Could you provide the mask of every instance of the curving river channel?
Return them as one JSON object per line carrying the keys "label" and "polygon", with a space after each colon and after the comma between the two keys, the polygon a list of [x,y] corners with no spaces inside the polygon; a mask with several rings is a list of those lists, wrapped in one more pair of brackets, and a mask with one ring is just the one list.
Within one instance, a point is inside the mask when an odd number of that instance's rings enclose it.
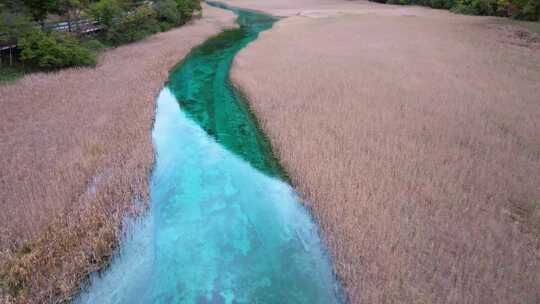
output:
{"label": "curving river channel", "polygon": [[258,33],[271,27],[277,19],[263,14],[235,9],[240,27],[225,31],[193,50],[184,61],[171,72],[169,81],[158,97],[155,123],[152,135],[156,152],[156,163],[151,178],[151,204],[149,213],[140,220],[127,224],[129,235],[122,241],[119,252],[105,272],[91,276],[88,286],[74,302],[81,303],[337,303],[343,302],[340,287],[333,274],[331,263],[318,234],[318,228],[290,186],[264,135],[258,127],[243,98],[232,86],[228,76],[232,60],[238,51],[256,38]]}

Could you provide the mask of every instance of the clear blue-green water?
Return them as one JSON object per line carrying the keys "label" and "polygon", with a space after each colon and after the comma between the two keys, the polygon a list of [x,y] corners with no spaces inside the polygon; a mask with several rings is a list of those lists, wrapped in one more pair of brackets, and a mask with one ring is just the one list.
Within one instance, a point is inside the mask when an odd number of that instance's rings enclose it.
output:
{"label": "clear blue-green water", "polygon": [[151,178],[151,205],[148,214],[139,220],[126,222],[127,235],[122,241],[119,251],[106,271],[92,276],[88,285],[74,302],[79,303],[337,303],[342,302],[340,287],[333,274],[331,263],[318,234],[318,228],[286,180],[286,176],[273,155],[268,141],[258,127],[243,98],[231,85],[228,78],[231,62],[237,52],[255,38],[259,32],[271,27],[276,20],[270,16],[236,9],[240,28],[226,31],[198,47],[171,73],[168,85],[161,92],[157,100],[156,120],[152,134],[156,153],[156,162]]}

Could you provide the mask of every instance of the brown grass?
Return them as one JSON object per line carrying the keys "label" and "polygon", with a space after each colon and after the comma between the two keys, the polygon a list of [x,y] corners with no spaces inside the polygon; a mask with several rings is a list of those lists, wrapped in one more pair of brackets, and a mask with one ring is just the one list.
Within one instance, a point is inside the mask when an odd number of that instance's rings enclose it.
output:
{"label": "brown grass", "polygon": [[423,8],[372,5],[366,2],[335,2],[336,6],[304,0],[296,9],[292,3],[234,0],[229,3],[291,16],[283,20],[240,53],[235,60],[232,73],[233,81],[245,92],[297,188],[309,202],[322,227],[339,275],[353,303],[540,303],[540,53],[535,45],[503,32],[494,18],[469,17]]}
{"label": "brown grass", "polygon": [[232,13],[204,6],[204,18],[183,27],[147,38],[143,41],[105,52],[96,69],[70,69],[55,73],[30,75],[13,84],[0,86],[0,191],[1,195],[0,232],[0,302],[37,303],[54,303],[67,300],[78,290],[79,283],[89,273],[105,265],[115,246],[121,230],[122,217],[139,212],[134,201],[146,201],[148,197],[148,176],[154,158],[151,140],[151,127],[154,114],[154,100],[170,69],[194,46],[228,26],[233,26],[234,17]]}

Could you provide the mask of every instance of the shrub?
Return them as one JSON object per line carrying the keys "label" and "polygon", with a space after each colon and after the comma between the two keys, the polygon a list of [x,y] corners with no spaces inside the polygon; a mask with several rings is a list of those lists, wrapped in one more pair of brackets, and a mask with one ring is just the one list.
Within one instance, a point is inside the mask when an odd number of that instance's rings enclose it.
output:
{"label": "shrub", "polygon": [[65,33],[54,32],[48,33],[36,28],[32,28],[24,33],[19,40],[19,46],[21,49],[20,59],[23,63],[28,64],[34,67],[45,69],[52,69],[75,66],[86,66],[95,65],[96,61],[95,54],[88,49],[82,46],[78,40],[72,35]]}
{"label": "shrub", "polygon": [[178,8],[176,1],[172,0],[159,0],[154,3],[153,7],[157,13],[158,19],[160,20],[160,24],[165,23],[171,25],[176,25],[181,24],[182,20],[182,16]]}
{"label": "shrub", "polygon": [[0,36],[0,42],[5,42],[15,40],[21,35],[21,33],[31,28],[30,20],[26,17],[22,15],[13,12],[7,11],[0,11],[0,33],[2,33]]}
{"label": "shrub", "polygon": [[23,0],[22,2],[26,7],[34,20],[42,23],[46,19],[48,14],[55,10],[56,2],[55,0]]}
{"label": "shrub", "polygon": [[93,18],[99,21],[106,31],[113,25],[114,20],[120,17],[124,12],[123,6],[119,1],[115,0],[101,0],[89,6],[91,7],[85,12]]}
{"label": "shrub", "polygon": [[182,23],[189,21],[192,17],[195,11],[199,11],[203,8],[201,8],[200,0],[176,0],[177,6],[178,9],[181,15],[182,21]]}
{"label": "shrub", "polygon": [[410,0],[388,0],[387,3],[390,4],[406,5],[411,4]]}
{"label": "shrub", "polygon": [[540,0],[514,0],[512,2],[510,16],[514,18],[519,19],[533,21],[540,21]]}
{"label": "shrub", "polygon": [[459,13],[471,15],[494,15],[497,11],[497,2],[494,0],[457,0],[456,5],[452,9],[452,11]]}
{"label": "shrub", "polygon": [[160,21],[162,22],[159,22],[160,31],[164,32],[169,30],[175,26],[176,25],[166,21]]}
{"label": "shrub", "polygon": [[440,9],[448,9],[452,8],[455,4],[456,3],[452,0],[430,0],[429,2],[429,6],[433,8]]}
{"label": "shrub", "polygon": [[147,36],[160,31],[160,27],[157,18],[157,13],[154,9],[147,5],[144,5],[137,8],[133,11],[121,17],[119,21],[114,23],[110,28],[106,34],[106,39],[114,45],[117,45],[131,42],[139,40]]}
{"label": "shrub", "polygon": [[491,15],[511,17],[517,19],[532,21],[540,21],[540,0],[370,0],[376,2],[394,4],[414,4],[428,6],[435,8],[445,8],[457,13],[472,15]]}
{"label": "shrub", "polygon": [[105,48],[105,45],[98,40],[94,39],[90,39],[82,42],[82,46],[92,51],[97,51],[101,50]]}

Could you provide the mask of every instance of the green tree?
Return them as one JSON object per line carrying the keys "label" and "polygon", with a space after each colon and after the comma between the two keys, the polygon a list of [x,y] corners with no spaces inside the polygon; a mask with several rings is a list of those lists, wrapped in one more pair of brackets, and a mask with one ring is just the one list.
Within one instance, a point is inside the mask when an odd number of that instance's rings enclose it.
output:
{"label": "green tree", "polygon": [[113,20],[120,18],[124,14],[125,10],[124,3],[116,0],[101,0],[97,2],[92,4],[91,4],[87,10],[87,14],[99,21],[102,26],[103,26],[105,31],[108,31],[113,25]]}
{"label": "green tree", "polygon": [[515,0],[511,1],[514,8],[511,13],[512,18],[534,21],[540,20],[540,0]]}
{"label": "green tree", "polygon": [[113,24],[106,33],[106,38],[111,44],[118,45],[139,40],[147,36],[160,31],[160,27],[157,20],[157,13],[153,8],[148,5],[142,5],[129,12],[128,14],[124,14],[120,19],[114,21]]}
{"label": "green tree", "polygon": [[18,45],[21,50],[20,60],[24,63],[34,67],[46,69],[64,68],[65,67],[94,65],[96,61],[95,55],[88,49],[82,46],[79,41],[73,35],[68,33],[54,32],[47,33],[38,28],[32,28],[21,35]]}
{"label": "green tree", "polygon": [[0,12],[0,33],[4,34],[0,36],[0,42],[16,41],[19,36],[31,27],[29,18],[23,15],[19,14],[13,12],[8,10],[3,10],[5,11]]}
{"label": "green tree", "polygon": [[23,0],[0,0],[0,12],[3,12],[8,11],[12,13],[23,14],[23,15],[28,13],[28,11]]}
{"label": "green tree", "polygon": [[57,0],[24,0],[24,3],[33,19],[34,20],[43,24],[43,22],[46,18],[48,14],[56,9]]}
{"label": "green tree", "polygon": [[55,11],[61,15],[66,17],[68,22],[70,32],[71,31],[79,31],[79,28],[72,28],[72,20],[79,20],[81,16],[82,10],[89,6],[90,0],[56,0],[57,2],[55,7]]}
{"label": "green tree", "polygon": [[182,23],[185,23],[191,19],[195,11],[199,11],[202,9],[201,6],[200,0],[176,0],[177,6],[182,18]]}
{"label": "green tree", "polygon": [[177,4],[175,0],[159,0],[155,1],[153,6],[157,13],[158,13],[158,17],[161,22],[165,22],[173,25],[177,25],[181,23],[182,19],[180,18],[182,17],[178,9]]}

